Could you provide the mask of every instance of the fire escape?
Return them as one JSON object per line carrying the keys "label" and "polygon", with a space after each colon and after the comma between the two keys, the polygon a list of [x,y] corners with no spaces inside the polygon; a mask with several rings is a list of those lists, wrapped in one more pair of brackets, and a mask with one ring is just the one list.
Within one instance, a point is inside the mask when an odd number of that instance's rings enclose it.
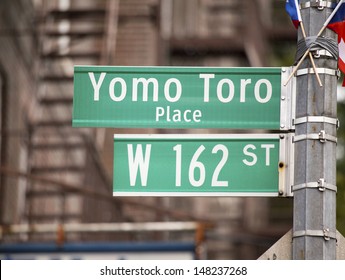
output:
{"label": "fire escape", "polygon": [[[29,223],[51,223],[82,222],[85,205],[81,197],[88,191],[108,193],[110,184],[108,179],[101,167],[97,149],[97,137],[101,134],[93,129],[75,129],[71,127],[73,94],[73,65],[78,64],[92,64],[107,63],[114,48],[118,7],[118,1],[97,1],[90,5],[71,7],[68,1],[60,1],[61,6],[55,6],[53,2],[43,1],[37,12],[38,63],[33,69],[37,74],[37,103],[32,106],[32,121],[29,125],[30,129],[29,150],[29,172],[35,180],[31,180],[27,188],[27,218]],[[85,174],[95,168],[96,182],[86,181]],[[91,185],[96,185],[98,189],[89,189]],[[49,178],[49,180],[39,180],[43,178]],[[65,185],[58,184],[62,181]]]}

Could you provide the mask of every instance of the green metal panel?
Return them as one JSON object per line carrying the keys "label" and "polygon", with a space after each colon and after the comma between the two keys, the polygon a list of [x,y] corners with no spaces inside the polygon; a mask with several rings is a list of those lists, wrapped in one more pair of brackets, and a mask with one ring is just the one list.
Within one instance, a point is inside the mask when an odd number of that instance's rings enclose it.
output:
{"label": "green metal panel", "polygon": [[251,196],[278,196],[282,177],[280,173],[285,171],[279,168],[279,163],[285,163],[282,141],[277,134],[273,134],[203,135],[114,135],[114,168],[113,189],[114,195],[161,196],[219,196]]}
{"label": "green metal panel", "polygon": [[280,129],[281,103],[281,68],[235,68],[159,67],[136,67],[76,66],[74,76],[73,121],[73,127],[110,127],[143,128],[197,128],[252,129]]}

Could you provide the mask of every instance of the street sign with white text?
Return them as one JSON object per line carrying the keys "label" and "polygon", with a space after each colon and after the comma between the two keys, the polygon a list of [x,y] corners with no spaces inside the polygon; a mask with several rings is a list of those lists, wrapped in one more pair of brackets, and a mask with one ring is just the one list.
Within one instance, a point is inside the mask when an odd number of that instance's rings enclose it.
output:
{"label": "street sign with white text", "polygon": [[126,67],[104,66],[76,66],[74,72],[73,127],[163,128],[194,128],[255,129],[288,130],[290,118],[286,115],[290,112],[288,92],[286,88],[282,86],[282,76],[285,72],[285,68],[232,68],[192,67]]}
{"label": "street sign with white text", "polygon": [[292,175],[291,161],[292,153],[291,134],[239,134],[229,135],[225,134],[203,135],[181,135],[168,134],[164,135],[114,135],[114,167],[113,190],[114,196],[287,196],[291,195],[289,188]]}

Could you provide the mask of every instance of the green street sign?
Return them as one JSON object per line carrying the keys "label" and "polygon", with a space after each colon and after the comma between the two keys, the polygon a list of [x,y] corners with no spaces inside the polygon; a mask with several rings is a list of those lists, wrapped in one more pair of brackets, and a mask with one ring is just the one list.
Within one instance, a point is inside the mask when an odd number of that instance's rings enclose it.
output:
{"label": "green street sign", "polygon": [[113,196],[120,196],[291,196],[289,187],[292,180],[292,163],[291,155],[293,155],[290,134],[279,135],[275,134],[193,135],[135,135],[114,135],[114,163]]}
{"label": "green street sign", "polygon": [[259,129],[288,130],[290,125],[289,120],[289,92],[286,87],[282,86],[282,77],[288,68],[230,68],[190,67],[139,67],[75,66],[74,73],[73,127],[109,127],[142,128],[211,128],[234,129]]}

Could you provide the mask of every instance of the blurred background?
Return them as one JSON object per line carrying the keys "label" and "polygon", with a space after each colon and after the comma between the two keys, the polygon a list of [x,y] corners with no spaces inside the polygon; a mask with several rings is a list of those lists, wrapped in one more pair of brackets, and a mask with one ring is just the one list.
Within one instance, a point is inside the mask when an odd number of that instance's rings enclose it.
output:
{"label": "blurred background", "polygon": [[[256,259],[292,227],[292,199],[284,198],[203,197],[171,198],[167,197],[123,198],[112,197],[113,133],[192,133],[196,131],[191,130],[72,128],[73,78],[73,65],[145,65],[244,67],[291,66],[294,61],[297,33],[285,11],[285,0],[79,0],[0,0],[0,7],[0,250],[0,258],[151,258]],[[338,179],[337,228],[345,235],[345,165],[344,156],[345,90],[339,86],[338,116],[341,125],[338,131]],[[217,130],[203,130],[202,133],[217,133]]]}

